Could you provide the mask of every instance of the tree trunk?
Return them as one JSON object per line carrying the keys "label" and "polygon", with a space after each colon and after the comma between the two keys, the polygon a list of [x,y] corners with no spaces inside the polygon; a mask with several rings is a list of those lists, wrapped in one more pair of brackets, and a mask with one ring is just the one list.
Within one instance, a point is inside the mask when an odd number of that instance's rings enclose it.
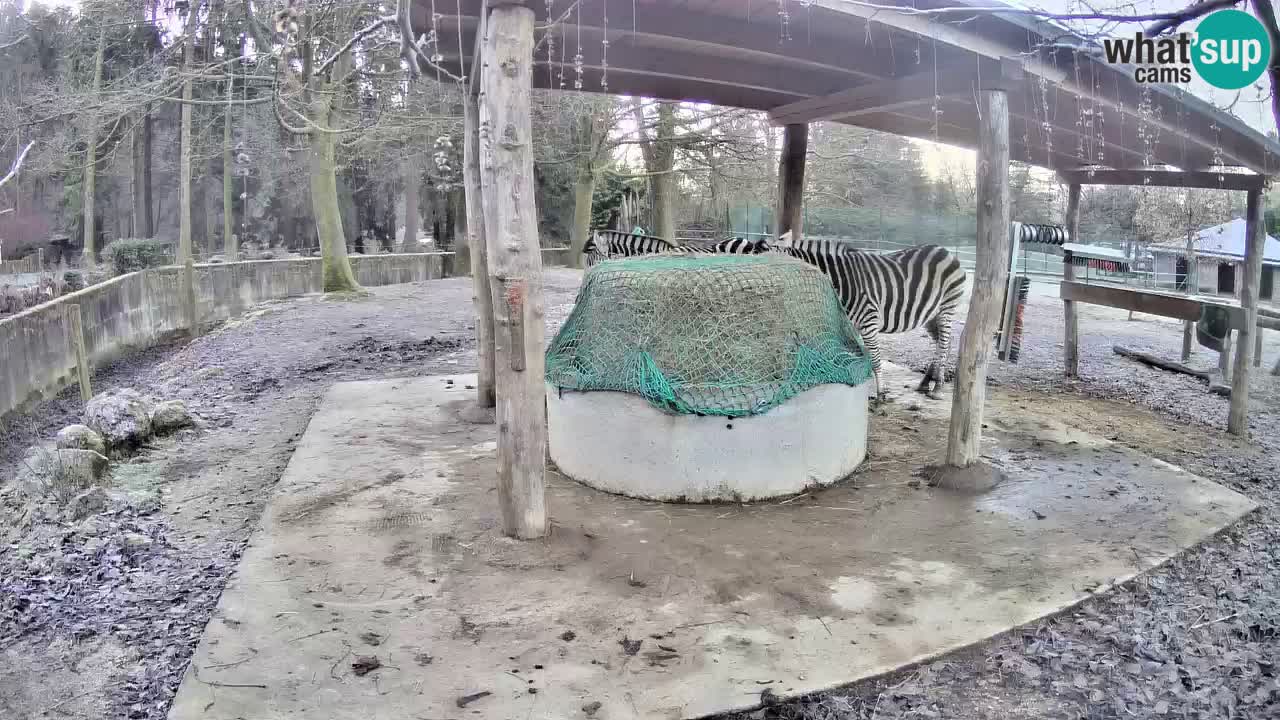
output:
{"label": "tree trunk", "polygon": [[978,461],[981,449],[981,433],[987,364],[992,344],[991,339],[1000,317],[1002,292],[1008,267],[1010,212],[1009,189],[1009,118],[1007,93],[1002,90],[982,90],[979,97],[979,148],[977,156],[977,255],[969,309],[960,344],[945,464],[955,467],[965,467]]}
{"label": "tree trunk", "polygon": [[1266,235],[1264,225],[1262,192],[1255,190],[1247,193],[1246,234],[1242,280],[1239,288],[1240,300],[1245,316],[1244,326],[1237,331],[1237,345],[1228,420],[1228,432],[1234,435],[1248,436],[1248,402],[1253,334],[1262,332],[1257,326],[1258,314],[1258,300]]}
{"label": "tree trunk", "polygon": [[573,225],[571,229],[570,255],[569,262],[570,267],[583,268],[584,264],[583,252],[590,232],[590,224],[592,216],[592,202],[596,180],[593,172],[587,169],[580,169],[574,185],[574,210]]}
{"label": "tree trunk", "polygon": [[[96,237],[97,231],[95,211],[96,189],[96,169],[98,158],[97,148],[98,142],[98,119],[95,114],[90,120],[86,148],[83,189],[83,263],[86,268],[92,268],[96,262]],[[95,55],[94,73],[92,86],[95,99],[100,92],[102,80],[106,30],[105,26],[100,30]]]}
{"label": "tree trunk", "polygon": [[179,206],[179,239],[177,259],[180,264],[193,257],[192,233],[192,109],[193,85],[190,75],[193,62],[194,44],[194,34],[198,16],[198,12],[193,11],[189,13],[183,41],[183,70],[187,77],[182,86],[182,102],[180,110]]}
{"label": "tree trunk", "polygon": [[793,240],[800,240],[803,233],[803,197],[805,168],[808,140],[808,125],[804,123],[787,125],[784,131],[783,150],[779,165],[778,194],[778,215],[777,232],[778,236],[791,230]]}
{"label": "tree trunk", "polygon": [[313,132],[310,137],[310,195],[322,257],[324,292],[352,292],[360,290],[349,261],[341,217],[338,207],[335,154],[335,135],[323,132]]}
{"label": "tree trunk", "polygon": [[676,226],[674,214],[677,189],[674,170],[675,103],[663,101],[658,103],[657,120],[654,137],[650,139],[645,115],[638,99],[633,108],[651,190],[650,202],[652,211],[650,234],[675,243]]}
{"label": "tree trunk", "polygon": [[151,218],[149,196],[149,169],[150,121],[148,108],[135,118],[132,136],[131,169],[131,182],[132,210],[130,224],[131,237],[146,238],[151,236]]}
{"label": "tree trunk", "polygon": [[498,463],[498,495],[505,534],[524,539],[542,538],[548,530],[545,497],[546,422],[542,274],[535,197],[530,107],[534,11],[528,6],[501,4],[490,11],[484,49],[486,61],[481,76],[480,114],[481,170],[495,324],[495,365],[497,384]]}
{"label": "tree trunk", "polygon": [[404,188],[405,218],[405,225],[402,237],[401,252],[410,253],[418,251],[418,238],[420,223],[419,198],[421,179],[421,172],[417,163],[410,160],[402,163],[402,176]]}
{"label": "tree trunk", "polygon": [[223,250],[226,260],[234,261],[238,252],[238,238],[234,214],[234,170],[236,166],[234,154],[232,119],[232,102],[234,95],[234,83],[227,80],[227,104],[223,120],[222,185],[222,218]]}

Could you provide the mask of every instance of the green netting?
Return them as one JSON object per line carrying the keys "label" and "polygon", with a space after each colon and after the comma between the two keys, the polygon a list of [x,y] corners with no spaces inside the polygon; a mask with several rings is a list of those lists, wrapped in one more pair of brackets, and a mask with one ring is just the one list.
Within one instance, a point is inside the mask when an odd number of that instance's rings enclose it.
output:
{"label": "green netting", "polygon": [[641,396],[657,407],[671,413],[737,417],[762,413],[817,384],[859,385],[871,377],[871,365],[864,346],[843,311],[829,280],[817,268],[784,256],[695,255],[687,256],[653,256],[601,262],[589,270],[570,315],[545,354],[547,382],[563,390],[630,392]]}

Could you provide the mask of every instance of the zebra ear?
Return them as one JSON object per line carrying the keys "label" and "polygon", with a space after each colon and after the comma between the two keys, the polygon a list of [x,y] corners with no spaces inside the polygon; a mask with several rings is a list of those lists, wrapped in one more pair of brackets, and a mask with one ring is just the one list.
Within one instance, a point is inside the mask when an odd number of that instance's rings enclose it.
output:
{"label": "zebra ear", "polygon": [[792,246],[792,231],[788,230],[780,235],[777,244],[781,247],[788,248]]}

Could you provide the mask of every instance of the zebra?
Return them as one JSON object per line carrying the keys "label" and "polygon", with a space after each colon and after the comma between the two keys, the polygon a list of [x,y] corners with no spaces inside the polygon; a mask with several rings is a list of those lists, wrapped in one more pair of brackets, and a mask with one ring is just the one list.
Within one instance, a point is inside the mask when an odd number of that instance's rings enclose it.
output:
{"label": "zebra", "polygon": [[662,251],[666,254],[760,254],[769,250],[769,245],[763,241],[752,241],[745,238],[734,237],[707,244],[693,244],[681,245]]}
{"label": "zebra", "polygon": [[789,230],[771,248],[818,267],[829,277],[848,316],[860,333],[872,361],[877,400],[884,401],[878,334],[898,333],[924,326],[934,342],[934,356],[917,390],[937,400],[947,376],[953,317],[963,296],[967,275],[954,255],[941,246],[925,245],[884,254],[853,249],[840,243],[823,240],[793,240]]}
{"label": "zebra", "polygon": [[628,257],[670,251],[678,246],[662,238],[635,233],[630,233],[614,230],[594,230],[588,238],[583,250],[588,268],[600,261],[615,257]]}

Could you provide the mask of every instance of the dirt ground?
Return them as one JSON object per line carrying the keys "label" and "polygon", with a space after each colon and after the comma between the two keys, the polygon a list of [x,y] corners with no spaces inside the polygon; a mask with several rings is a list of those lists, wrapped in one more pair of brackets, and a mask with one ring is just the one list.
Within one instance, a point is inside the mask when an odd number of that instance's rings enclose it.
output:
{"label": "dirt ground", "polygon": [[[378,288],[369,299],[339,303],[314,297],[269,304],[192,342],[149,350],[94,375],[97,391],[131,386],[159,397],[184,399],[201,421],[201,428],[157,442],[115,470],[116,482],[154,501],[118,505],[96,518],[74,524],[49,513],[21,514],[13,494],[0,491],[0,717],[163,718],[206,621],[323,390],[334,381],[472,371],[475,363],[469,278]],[[749,716],[777,718],[981,718],[1280,717],[1280,682],[1273,663],[1280,654],[1280,522],[1276,470],[1280,456],[1280,381],[1265,372],[1280,353],[1280,337],[1269,333],[1262,371],[1255,371],[1251,409],[1252,443],[1224,435],[1227,400],[1209,395],[1199,381],[1142,367],[1111,353],[1115,343],[1176,358],[1182,340],[1177,322],[1086,306],[1081,322],[1081,381],[1061,378],[1062,303],[1050,297],[1032,295],[1019,365],[994,364],[988,394],[993,416],[1006,409],[1043,416],[1045,424],[1099,434],[1243,492],[1261,505],[1261,511],[1213,541],[1114,593],[1065,614],[923,667],[828,695],[768,707]],[[0,429],[0,478],[11,474],[23,449],[78,418],[78,399],[68,392]],[[547,273],[547,327],[563,323],[579,284],[577,272],[556,269]],[[921,332],[883,338],[885,358],[921,370],[930,352]],[[1217,356],[1199,348],[1192,363],[1209,368]],[[896,387],[899,403],[928,402]]]}

